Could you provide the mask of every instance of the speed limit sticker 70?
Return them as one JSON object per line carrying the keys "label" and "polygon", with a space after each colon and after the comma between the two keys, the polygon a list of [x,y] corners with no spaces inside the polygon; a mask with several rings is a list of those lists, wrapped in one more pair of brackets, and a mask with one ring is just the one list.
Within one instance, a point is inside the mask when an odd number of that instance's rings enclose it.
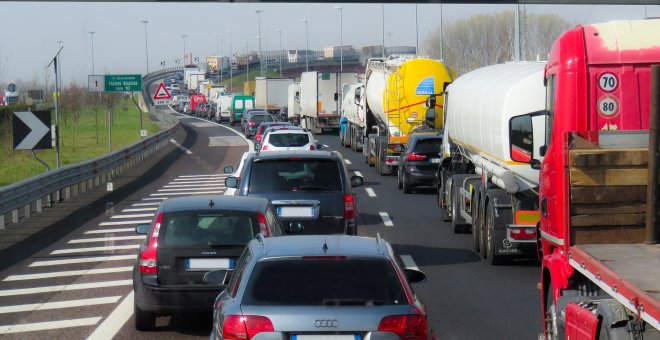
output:
{"label": "speed limit sticker 70", "polygon": [[618,86],[618,78],[615,73],[609,72],[608,72],[601,74],[598,78],[598,83],[599,87],[602,91],[609,92],[613,92]]}
{"label": "speed limit sticker 70", "polygon": [[598,106],[598,111],[603,117],[607,118],[611,118],[617,115],[619,110],[619,102],[615,97],[611,96],[605,96],[600,99],[597,104]]}

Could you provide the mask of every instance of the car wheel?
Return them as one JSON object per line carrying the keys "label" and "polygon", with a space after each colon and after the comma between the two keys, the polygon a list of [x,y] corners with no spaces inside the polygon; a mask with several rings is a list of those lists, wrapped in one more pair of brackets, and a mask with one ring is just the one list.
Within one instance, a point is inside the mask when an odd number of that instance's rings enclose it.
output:
{"label": "car wheel", "polygon": [[142,310],[134,303],[135,325],[136,330],[141,331],[149,331],[154,329],[155,327],[156,318],[155,313],[151,312],[147,312]]}
{"label": "car wheel", "polygon": [[402,190],[403,186],[401,179],[401,175],[400,170],[397,170],[397,188]]}
{"label": "car wheel", "polygon": [[402,185],[403,193],[406,194],[411,194],[413,190],[413,188],[412,184],[410,184],[408,180],[406,180],[405,174],[404,172],[402,179]]}

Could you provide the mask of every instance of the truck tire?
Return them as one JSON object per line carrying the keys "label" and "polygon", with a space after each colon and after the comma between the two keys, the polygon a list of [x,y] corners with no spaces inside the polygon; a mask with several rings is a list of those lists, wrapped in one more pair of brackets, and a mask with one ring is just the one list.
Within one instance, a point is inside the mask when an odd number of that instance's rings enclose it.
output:
{"label": "truck tire", "polygon": [[344,131],[344,135],[342,139],[341,137],[342,145],[346,148],[351,148],[352,146],[352,138],[351,133],[350,124],[346,124],[345,130]]}
{"label": "truck tire", "polygon": [[559,334],[560,330],[561,330],[559,318],[559,314],[557,310],[557,307],[554,301],[554,290],[551,282],[549,285],[546,301],[545,312],[546,340],[559,340],[564,339],[564,336]]}
{"label": "truck tire", "polygon": [[136,330],[141,331],[149,331],[155,329],[156,318],[155,313],[151,312],[147,312],[142,310],[134,303],[135,325]]}
{"label": "truck tire", "polygon": [[387,146],[387,140],[385,139],[376,139],[376,147],[377,145],[376,154],[376,161],[377,173],[382,176],[386,175],[387,174],[384,170],[384,169],[386,162],[386,156],[385,154]]}
{"label": "truck tire", "polygon": [[625,307],[615,300],[602,300],[598,306],[595,314],[602,316],[600,331],[600,340],[628,340],[632,338],[628,330],[628,323],[631,322],[627,316],[625,311]]}
{"label": "truck tire", "polygon": [[455,234],[459,234],[464,233],[465,227],[464,223],[460,223],[460,218],[461,220],[459,209],[460,209],[459,205],[459,201],[458,190],[459,185],[456,180],[453,180],[451,188],[451,225],[452,229]]}
{"label": "truck tire", "polygon": [[481,221],[479,214],[480,207],[480,186],[477,187],[472,197],[472,209],[471,213],[472,217],[472,225],[471,229],[472,243],[473,248],[476,253],[480,253],[479,252]]}
{"label": "truck tire", "polygon": [[484,232],[486,240],[485,244],[486,248],[486,257],[490,265],[500,265],[506,262],[506,257],[501,255],[497,255],[495,252],[496,245],[495,244],[494,230],[495,222],[495,213],[494,202],[489,201],[486,207],[485,212],[485,222],[483,225]]}
{"label": "truck tire", "polygon": [[350,134],[351,139],[351,143],[350,148],[353,152],[357,152],[358,151],[357,144],[357,131],[352,125],[350,129],[351,131],[351,136]]}

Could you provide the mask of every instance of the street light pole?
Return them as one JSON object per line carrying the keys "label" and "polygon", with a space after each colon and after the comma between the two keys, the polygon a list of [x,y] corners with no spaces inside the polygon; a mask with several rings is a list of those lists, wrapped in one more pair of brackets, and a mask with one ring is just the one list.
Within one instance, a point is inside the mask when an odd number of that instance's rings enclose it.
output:
{"label": "street light pole", "polygon": [[149,67],[148,48],[148,43],[147,24],[150,23],[146,20],[142,20],[143,25],[144,23],[145,33],[145,44],[146,62],[146,74],[150,73],[149,72]]}
{"label": "street light pole", "polygon": [[[186,38],[189,36],[187,35],[182,35],[183,43],[183,57],[182,61],[183,61],[184,67],[185,69],[186,63],[185,64],[186,59]],[[191,61],[192,63],[192,60]]]}
{"label": "street light pole", "polygon": [[249,57],[248,40],[244,40],[245,44],[246,52],[246,82],[249,82],[249,68],[250,62]]}
{"label": "street light pole", "polygon": [[283,75],[282,70],[282,30],[280,29],[275,30],[279,33],[279,65],[280,73],[280,77],[281,79]]}
{"label": "street light pole", "polygon": [[305,23],[306,31],[306,52],[305,50],[306,58],[306,72],[310,71],[309,70],[309,66],[308,62],[309,58],[309,48],[308,29],[308,19],[303,19],[301,20]]}
{"label": "street light pole", "polygon": [[95,32],[94,31],[90,31],[89,33],[91,36],[91,46],[92,56],[91,54],[92,60],[92,73],[94,76],[95,72],[94,57],[94,36]]}
{"label": "street light pole", "polygon": [[229,55],[229,59],[230,77],[230,93],[234,92],[233,91],[233,65],[232,60],[233,54],[232,49],[231,32],[232,31],[228,30],[229,38],[229,42],[228,40],[229,46],[229,50],[230,48]]}
{"label": "street light pole", "polygon": [[[340,12],[340,72],[343,72],[343,10],[341,6],[335,6],[334,8],[339,10]],[[340,83],[341,85],[341,80]]]}
{"label": "street light pole", "polygon": [[382,57],[385,58],[385,8],[383,3],[382,6]]}
{"label": "street light pole", "polygon": [[260,74],[263,78],[263,59],[261,45],[261,32],[260,15],[263,10],[259,9],[254,12],[258,15],[258,44],[260,63]]}

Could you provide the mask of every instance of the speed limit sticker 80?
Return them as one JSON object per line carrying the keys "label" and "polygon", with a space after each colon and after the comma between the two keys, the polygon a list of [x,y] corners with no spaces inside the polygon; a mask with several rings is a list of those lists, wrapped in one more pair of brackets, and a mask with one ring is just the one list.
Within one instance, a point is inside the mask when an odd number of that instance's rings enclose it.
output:
{"label": "speed limit sticker 80", "polygon": [[600,98],[597,104],[598,106],[598,111],[603,117],[607,118],[611,118],[617,115],[619,110],[619,104],[618,100],[614,97],[608,95]]}
{"label": "speed limit sticker 80", "polygon": [[617,75],[611,72],[606,72],[601,74],[598,78],[598,85],[601,90],[607,92],[612,92],[617,89],[619,80],[618,79]]}

